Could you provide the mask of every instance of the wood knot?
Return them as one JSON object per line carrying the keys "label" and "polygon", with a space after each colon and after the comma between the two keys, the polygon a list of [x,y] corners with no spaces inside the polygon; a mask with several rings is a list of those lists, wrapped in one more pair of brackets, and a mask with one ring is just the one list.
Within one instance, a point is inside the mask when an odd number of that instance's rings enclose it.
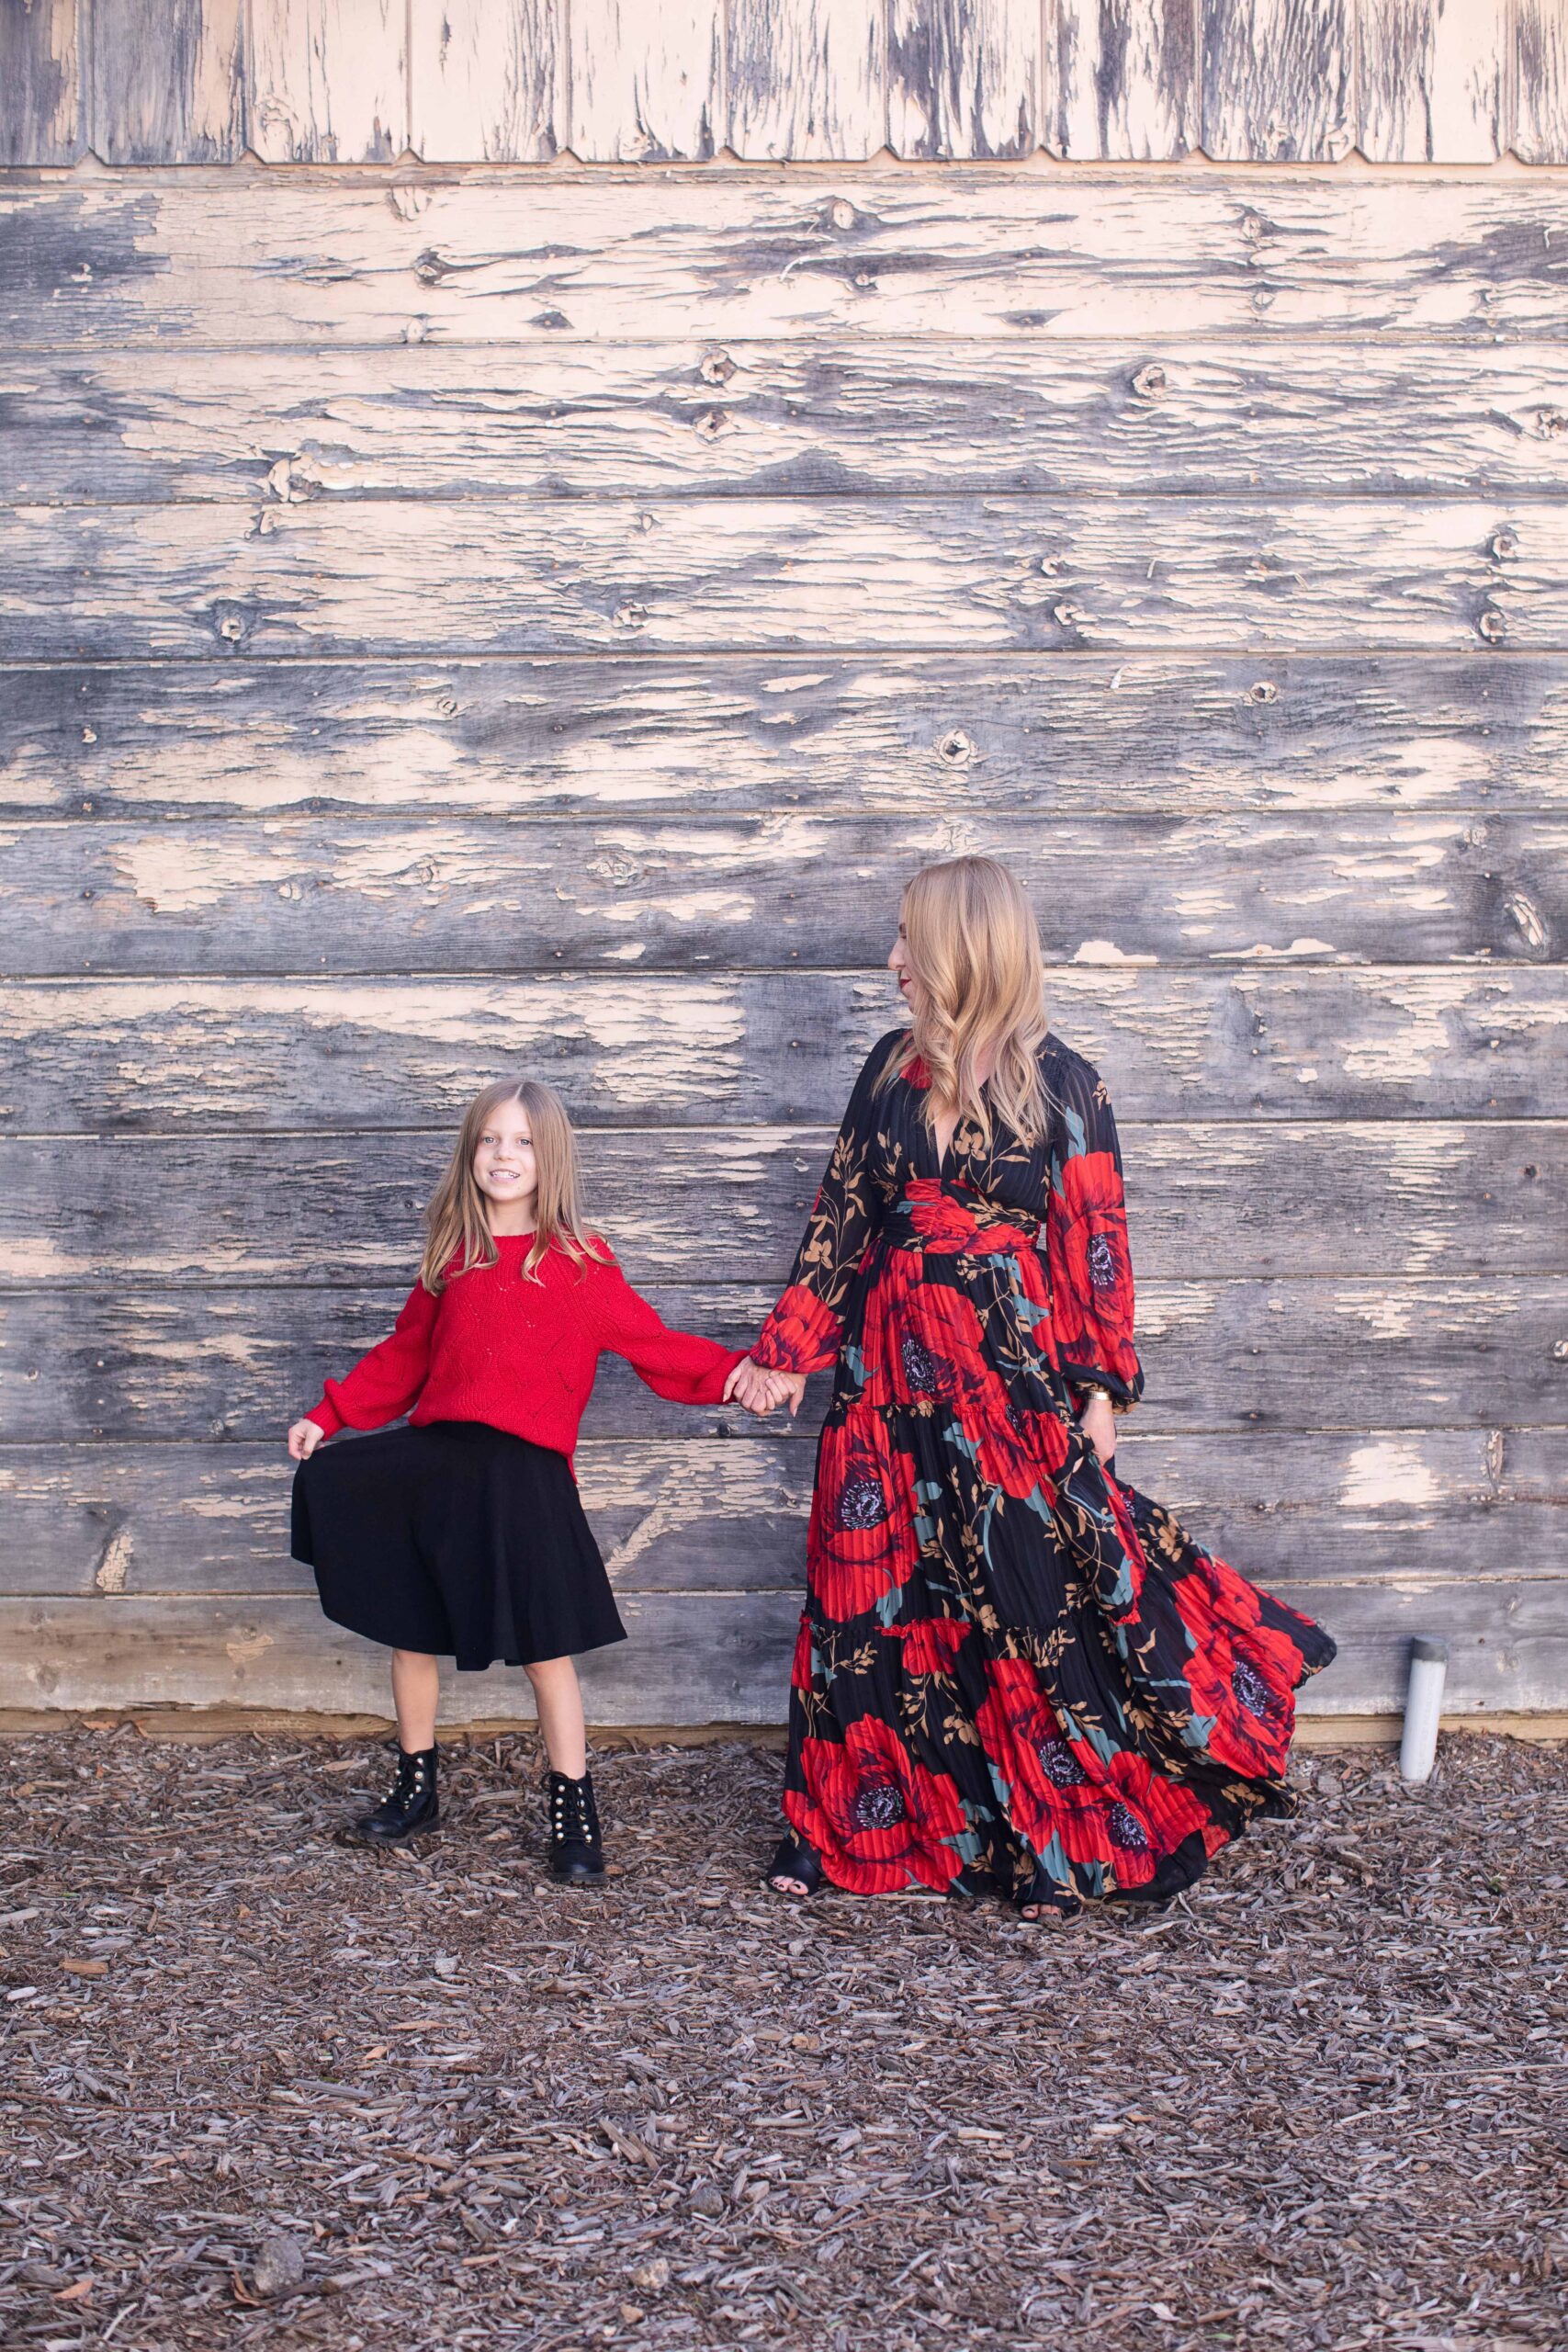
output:
{"label": "wood knot", "polygon": [[966,766],[976,755],[976,747],[972,740],[961,729],[954,729],[943,736],[935,746],[938,756],[947,764],[953,767]]}
{"label": "wood knot", "polygon": [[1554,439],[1568,435],[1568,413],[1560,408],[1546,407],[1537,411],[1535,418],[1535,431],[1538,436],[1546,439]]}
{"label": "wood knot", "polygon": [[1261,680],[1254,683],[1247,690],[1247,698],[1255,705],[1270,705],[1278,699],[1278,686],[1273,681]]}
{"label": "wood knot", "polygon": [[699,436],[710,442],[717,439],[729,426],[731,420],[728,413],[716,409],[709,409],[694,419],[694,429]]}
{"label": "wood knot", "polygon": [[458,706],[457,699],[450,695],[443,695],[436,699],[434,707],[436,714],[444,718],[453,718],[457,715]]}
{"label": "wood knot", "polygon": [[833,199],[829,209],[829,217],[832,226],[840,231],[848,231],[855,226],[857,219],[856,208],[851,201],[840,198]]}
{"label": "wood knot", "polygon": [[457,266],[444,258],[434,248],[425,248],[416,256],[412,266],[414,276],[421,284],[433,287],[440,283]]}
{"label": "wood knot", "polygon": [[1488,607],[1482,611],[1475,624],[1477,632],[1485,642],[1494,645],[1503,643],[1506,635],[1506,623],[1505,616],[1495,608]]}
{"label": "wood knot", "polygon": [[728,382],[736,372],[736,364],[726,351],[720,350],[706,354],[699,364],[699,373],[705,382],[716,387],[721,387]]}
{"label": "wood knot", "polygon": [[229,644],[241,644],[248,638],[252,626],[252,616],[246,608],[226,600],[221,600],[212,607],[212,616],[216,631],[220,639]]}
{"label": "wood knot", "polygon": [[638,630],[646,624],[648,614],[646,606],[637,602],[628,602],[616,609],[613,616],[614,624],[616,628],[629,631]]}
{"label": "wood knot", "polygon": [[1272,292],[1263,288],[1256,288],[1251,297],[1251,306],[1256,312],[1261,313],[1272,307],[1275,298]]}
{"label": "wood knot", "polygon": [[394,186],[388,192],[388,200],[395,214],[402,220],[412,221],[427,211],[433,199],[433,191],[424,186]]}
{"label": "wood knot", "polygon": [[1502,527],[1493,534],[1488,543],[1489,552],[1498,561],[1507,561],[1518,553],[1519,544],[1517,533],[1506,527]]}
{"label": "wood knot", "polygon": [[1254,211],[1248,211],[1243,215],[1240,224],[1240,233],[1244,241],[1251,245],[1261,242],[1265,230],[1265,224],[1261,216]]}
{"label": "wood knot", "polygon": [[1137,397],[1152,401],[1156,401],[1164,398],[1169,386],[1164,368],[1152,362],[1139,370],[1132,379],[1131,389]]}

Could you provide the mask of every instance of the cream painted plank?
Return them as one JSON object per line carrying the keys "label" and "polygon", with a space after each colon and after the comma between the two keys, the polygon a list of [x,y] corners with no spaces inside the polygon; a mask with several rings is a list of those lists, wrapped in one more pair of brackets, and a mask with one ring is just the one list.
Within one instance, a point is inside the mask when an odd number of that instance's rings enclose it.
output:
{"label": "cream painted plank", "polygon": [[568,97],[565,11],[553,0],[409,0],[411,147],[427,162],[548,162],[566,145]]}
{"label": "cream painted plank", "polygon": [[1223,645],[1237,650],[1559,649],[1568,646],[1563,508],[1541,502],[1350,501],[1303,502],[966,500],[883,502],[732,498],[667,503],[582,502],[362,502],[267,508],[255,519],[218,507],[16,508],[0,517],[7,575],[0,603],[13,660],[257,655],[492,654],[577,650],[745,651],[1031,649],[1154,653]]}
{"label": "cream painted plank", "polygon": [[1512,0],[1359,0],[1358,74],[1359,147],[1371,162],[1453,164],[1492,161],[1506,150]]}
{"label": "cream painted plank", "polygon": [[[64,1708],[150,1702],[176,1705],[238,1704],[333,1712],[386,1713],[389,1702],[387,1652],[326,1622],[314,1599],[295,1594],[244,1601],[96,1598],[89,1601],[0,1600],[0,1706]],[[799,1602],[796,1592],[693,1595],[626,1594],[621,1604],[630,1640],[583,1658],[581,1668],[590,1724],[770,1722],[782,1717]],[[483,1674],[447,1675],[442,1700],[442,1723],[532,1716],[528,1682],[522,1671],[495,1668]]]}
{"label": "cream painted plank", "polygon": [[[281,1595],[245,1600],[141,1596],[0,1600],[0,1707],[64,1709],[237,1705],[333,1713],[388,1712],[386,1653],[324,1621],[313,1597]],[[1497,1583],[1489,1578],[1473,1586],[1412,1583],[1396,1588],[1309,1581],[1289,1588],[1289,1602],[1330,1625],[1341,1647],[1335,1664],[1303,1690],[1303,1715],[1397,1713],[1403,1706],[1411,1636],[1437,1633],[1451,1645],[1445,1706],[1454,1714],[1561,1710],[1568,1695],[1568,1586],[1546,1582]],[[590,1724],[783,1722],[799,1600],[794,1591],[770,1595],[626,1595],[623,1609],[631,1640],[583,1660],[582,1673]],[[528,1716],[526,1678],[499,1668],[482,1675],[448,1676],[442,1696],[443,1723]]]}
{"label": "cream painted plank", "polygon": [[203,355],[133,351],[0,360],[0,503],[306,502],[376,497],[684,495],[739,492],[886,495],[1018,492],[1244,494],[1521,493],[1568,491],[1568,354],[1552,343],[1469,350],[1339,345],[1055,346],[1047,358],[1022,343],[831,339],[800,344],[565,345],[522,368],[515,348]]}
{"label": "cream painted plank", "polygon": [[498,919],[506,923],[512,970],[846,968],[865,962],[911,871],[957,849],[1004,858],[1032,894],[1049,961],[1061,964],[1279,967],[1340,960],[1426,966],[1456,957],[1540,962],[1568,959],[1568,819],[1297,813],[1213,818],[1055,816],[1042,794],[1026,814],[962,820],[938,808],[922,820],[799,814],[716,822],[447,818],[404,823],[320,818],[146,825],[63,820],[0,826],[0,899],[7,908],[0,972],[34,975],[479,972],[492,964]]}
{"label": "cream painted plank", "polygon": [[578,659],[333,663],[187,662],[0,670],[0,809],[10,815],[284,814],[333,808],[390,818],[573,809],[592,816],[872,811],[957,827],[986,812],[1079,818],[1104,808],[1233,817],[1245,810],[1518,812],[1568,808],[1568,663],[1559,657],[1348,656],[1141,660],[948,654],[876,658]]}
{"label": "cream painted plank", "polygon": [[[1139,1285],[1138,1344],[1148,1382],[1139,1417],[1161,1432],[1563,1426],[1568,1419],[1568,1363],[1558,1353],[1568,1311],[1568,1275],[1415,1278],[1340,1276],[1311,1278],[1184,1280]],[[385,1289],[268,1287],[15,1291],[0,1295],[0,1400],[8,1443],[66,1438],[273,1439],[389,1330],[414,1277]],[[617,1358],[605,1356],[583,1423],[584,1436],[610,1440],[734,1434],[738,1442],[761,1441],[763,1426],[733,1406],[692,1408],[656,1398]],[[740,1349],[750,1345],[789,1269],[788,1248],[745,1283],[652,1283],[628,1252],[626,1269],[669,1323]],[[795,1433],[807,1450],[829,1390],[817,1381]]]}
{"label": "cream painted plank", "polygon": [[660,0],[655,8],[643,0],[572,0],[570,19],[571,153],[581,161],[631,162],[711,159],[723,134],[723,0]]}
{"label": "cream painted plank", "polygon": [[1270,336],[1416,334],[1471,345],[1515,336],[1568,337],[1562,255],[1568,247],[1568,187],[1556,183],[1256,171],[1052,179],[1047,222],[1038,177],[957,164],[941,175],[839,172],[829,187],[789,175],[575,173],[306,186],[288,175],[57,186],[6,192],[10,270],[0,283],[0,327],[8,348],[182,345],[249,349],[265,344],[545,343],[552,354],[567,335],[624,341],[848,334],[1160,341],[1263,333]]}
{"label": "cream painted plank", "polygon": [[888,40],[888,143],[895,153],[908,160],[1018,157],[1030,153],[1038,141],[1042,19],[1039,8],[1018,0],[890,0]]}
{"label": "cream painted plank", "polygon": [[885,0],[727,0],[727,144],[744,161],[864,160],[886,143],[887,43]]}
{"label": "cream painted plank", "polygon": [[406,0],[261,0],[250,12],[248,93],[249,145],[266,162],[342,164],[393,161],[408,148]]}
{"label": "cream painted plank", "polygon": [[[199,1132],[203,1127],[385,1129],[447,1124],[498,1071],[542,1065],[584,1119],[637,1126],[837,1122],[858,1061],[900,1017],[888,974],[639,975],[631,967],[616,978],[77,981],[15,982],[0,1002],[0,1041],[13,1056],[0,1132]],[[1050,968],[1047,998],[1059,1034],[1103,1070],[1125,1118],[1541,1117],[1557,1109],[1568,990],[1561,967],[1390,971],[1353,967],[1190,974],[1133,967]]]}
{"label": "cream painted plank", "polygon": [[41,166],[68,164],[76,161],[85,149],[82,61],[78,0],[9,0],[0,9],[0,166]]}
{"label": "cream painted plank", "polygon": [[1520,160],[1532,164],[1562,164],[1568,161],[1568,0],[1514,0],[1516,56],[1515,112],[1512,150]]}
{"label": "cream painted plank", "polygon": [[1348,152],[1356,137],[1354,85],[1355,0],[1202,0],[1202,145],[1213,162],[1337,162]]}
{"label": "cream painted plank", "polygon": [[1047,144],[1054,153],[1075,161],[1179,160],[1201,143],[1200,0],[1054,0],[1045,12],[1055,36],[1047,49]]}
{"label": "cream painted plank", "polygon": [[[1291,1275],[1485,1276],[1568,1272],[1568,1121],[1120,1121],[1138,1279]],[[420,1248],[419,1217],[452,1148],[449,1130],[382,1134],[370,1153],[357,1135],[257,1135],[241,1130],[209,1136],[99,1136],[88,1151],[78,1137],[0,1137],[0,1283],[7,1287],[389,1283],[408,1277]],[[653,1131],[595,1126],[590,1109],[581,1137],[590,1215],[642,1273],[663,1280],[746,1281],[787,1268],[829,1153],[831,1128],[784,1125]]]}
{"label": "cream painted plank", "polygon": [[[1456,1430],[1233,1434],[1229,1437],[1131,1435],[1120,1439],[1117,1468],[1127,1481],[1167,1502],[1208,1546],[1267,1586],[1290,1586],[1306,1576],[1348,1582],[1532,1580],[1562,1574],[1557,1530],[1565,1492],[1562,1432]],[[310,1593],[310,1573],[288,1558],[290,1469],[277,1442],[97,1442],[0,1446],[0,1491],[8,1537],[0,1559],[0,1590],[11,1596]],[[769,1435],[750,1442],[698,1438],[582,1444],[575,1462],[585,1506],[619,1591],[785,1589],[801,1582],[815,1454],[795,1436]],[[1519,1453],[1527,1487],[1491,1465]],[[1527,1447],[1540,1453],[1545,1479],[1529,1482]]]}
{"label": "cream painted plank", "polygon": [[245,145],[244,0],[91,0],[92,63],[89,143],[101,161],[113,165],[225,164],[236,161]]}

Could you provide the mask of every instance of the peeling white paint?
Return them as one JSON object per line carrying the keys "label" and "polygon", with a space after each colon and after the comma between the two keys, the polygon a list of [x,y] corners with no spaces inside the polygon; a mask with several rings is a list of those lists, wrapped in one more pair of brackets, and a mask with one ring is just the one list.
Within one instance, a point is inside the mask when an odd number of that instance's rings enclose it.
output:
{"label": "peeling white paint", "polygon": [[1070,959],[1073,964],[1100,967],[1130,966],[1134,967],[1151,967],[1157,964],[1159,958],[1152,954],[1126,953],[1109,940],[1092,939],[1082,942]]}
{"label": "peeling white paint", "polygon": [[1355,1448],[1346,1464],[1337,1497],[1343,1509],[1373,1510],[1394,1505],[1419,1510],[1440,1500],[1440,1484],[1416,1444],[1388,1439]]}

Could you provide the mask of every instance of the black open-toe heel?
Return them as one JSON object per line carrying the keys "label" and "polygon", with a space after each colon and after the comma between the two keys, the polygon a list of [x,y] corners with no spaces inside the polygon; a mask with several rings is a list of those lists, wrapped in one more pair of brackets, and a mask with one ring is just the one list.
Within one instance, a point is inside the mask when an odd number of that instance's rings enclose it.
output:
{"label": "black open-toe heel", "polygon": [[1015,1890],[1011,1899],[1013,1906],[1021,1916],[1032,1910],[1035,1917],[1026,1919],[1026,1924],[1057,1928],[1068,1926],[1081,1916],[1083,1905],[1077,1896],[1064,1897],[1044,1868],[1037,1868],[1028,1885]]}
{"label": "black open-toe heel", "polygon": [[773,1886],[773,1882],[781,1877],[795,1880],[807,1898],[814,1896],[821,1890],[823,1876],[820,1860],[813,1848],[787,1834],[780,1840],[765,1875],[765,1882],[773,1892],[782,1894],[785,1891]]}

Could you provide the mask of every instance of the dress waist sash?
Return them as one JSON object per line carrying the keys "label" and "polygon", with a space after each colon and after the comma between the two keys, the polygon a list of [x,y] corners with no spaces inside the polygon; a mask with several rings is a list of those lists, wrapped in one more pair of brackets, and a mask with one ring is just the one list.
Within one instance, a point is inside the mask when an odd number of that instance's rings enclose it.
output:
{"label": "dress waist sash", "polygon": [[887,1246],[938,1255],[1010,1255],[1033,1250],[1038,1246],[1042,1219],[1028,1211],[989,1200],[968,1184],[932,1178],[913,1179],[887,1208],[883,1231]]}

